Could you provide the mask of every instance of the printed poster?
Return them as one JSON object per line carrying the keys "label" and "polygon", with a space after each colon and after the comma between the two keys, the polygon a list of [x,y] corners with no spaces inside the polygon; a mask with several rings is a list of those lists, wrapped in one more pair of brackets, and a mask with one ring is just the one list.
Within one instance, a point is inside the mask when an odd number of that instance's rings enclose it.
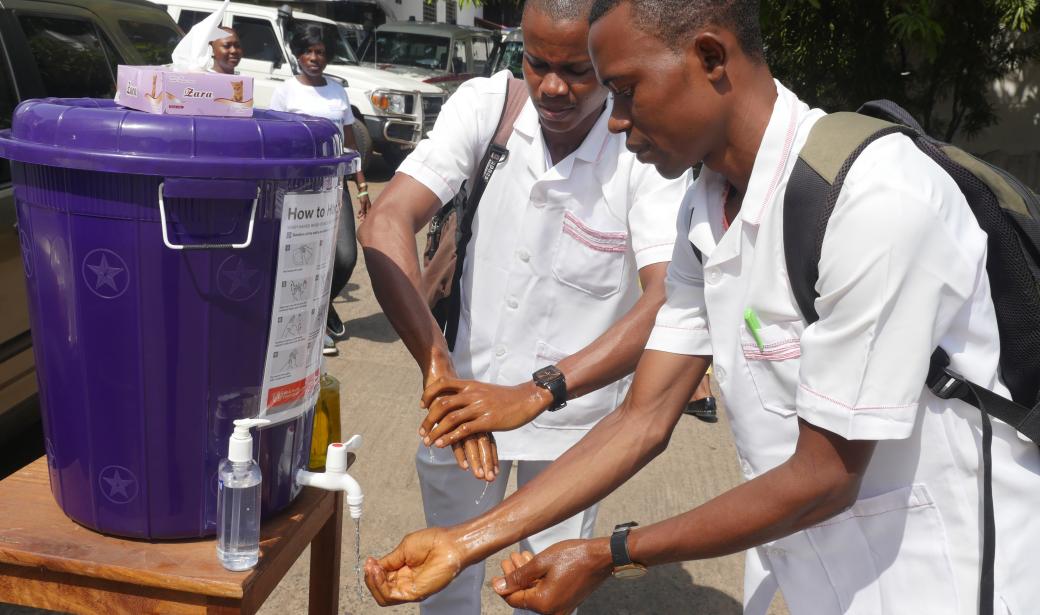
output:
{"label": "printed poster", "polygon": [[325,332],[338,218],[341,200],[341,189],[318,193],[286,194],[283,201],[276,281],[259,416],[278,422],[294,419],[315,406],[319,393],[322,344]]}

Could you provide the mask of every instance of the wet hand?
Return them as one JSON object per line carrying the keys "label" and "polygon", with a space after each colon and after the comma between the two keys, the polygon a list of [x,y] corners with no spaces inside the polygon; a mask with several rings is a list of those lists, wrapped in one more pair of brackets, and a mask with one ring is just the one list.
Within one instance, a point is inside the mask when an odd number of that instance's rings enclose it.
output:
{"label": "wet hand", "polygon": [[552,393],[530,382],[514,386],[501,386],[474,381],[445,378],[430,384],[423,392],[422,403],[429,411],[419,430],[425,444],[441,447],[452,445],[474,434],[515,429],[531,421],[552,404]]}
{"label": "wet hand", "polygon": [[509,559],[502,562],[503,576],[495,577],[492,581],[493,588],[511,607],[530,610],[546,615],[566,615],[572,612],[609,576],[612,566],[608,541],[604,538],[589,540],[570,540],[555,544],[536,556],[529,552],[515,553]]}
{"label": "wet hand", "polygon": [[430,363],[423,376],[424,395],[420,400],[419,406],[424,409],[428,406],[425,401],[425,390],[442,381],[454,381],[458,379],[455,369],[450,359],[444,359],[432,358]]}
{"label": "wet hand", "polygon": [[471,471],[476,478],[491,482],[495,480],[500,470],[497,447],[493,434],[489,433],[481,433],[466,438],[453,444],[452,447],[457,463],[461,469]]}
{"label": "wet hand", "polygon": [[381,606],[420,601],[446,587],[463,568],[463,555],[457,539],[445,528],[430,528],[407,535],[393,552],[380,559],[369,557],[364,564],[365,582],[374,599]]}
{"label": "wet hand", "polygon": [[[457,463],[461,469],[471,471],[476,478],[485,480],[489,482],[493,481],[499,472],[499,464],[497,448],[493,435],[488,434],[474,434],[472,437],[457,441],[452,446]],[[424,376],[424,386],[428,389],[435,387],[444,390],[455,390],[446,387],[444,383],[453,382],[460,382],[450,361],[432,360],[428,370]],[[427,403],[424,396],[420,401],[420,407],[426,408]]]}

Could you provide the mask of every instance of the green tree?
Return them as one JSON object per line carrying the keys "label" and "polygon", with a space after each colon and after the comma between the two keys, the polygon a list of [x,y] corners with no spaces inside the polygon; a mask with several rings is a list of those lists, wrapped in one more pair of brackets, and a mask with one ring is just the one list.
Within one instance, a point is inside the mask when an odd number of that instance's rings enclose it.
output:
{"label": "green tree", "polygon": [[1031,60],[1040,59],[1040,37],[1032,25],[1038,0],[796,0],[763,0],[762,23],[767,56],[775,76],[811,104],[829,110],[854,110],[862,101],[887,97],[906,107],[930,133],[949,141],[959,132],[971,136],[997,120],[988,94],[992,83]]}

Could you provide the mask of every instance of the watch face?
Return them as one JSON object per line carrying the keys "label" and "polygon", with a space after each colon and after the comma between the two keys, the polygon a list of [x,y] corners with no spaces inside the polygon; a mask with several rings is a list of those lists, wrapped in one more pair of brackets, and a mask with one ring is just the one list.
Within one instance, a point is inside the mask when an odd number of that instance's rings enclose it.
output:
{"label": "watch face", "polygon": [[534,375],[534,380],[538,382],[549,382],[559,377],[560,371],[553,366],[548,366],[538,370]]}
{"label": "watch face", "polygon": [[629,579],[638,578],[644,576],[647,572],[646,568],[638,564],[630,564],[628,565],[616,568],[612,573],[615,578],[622,579]]}

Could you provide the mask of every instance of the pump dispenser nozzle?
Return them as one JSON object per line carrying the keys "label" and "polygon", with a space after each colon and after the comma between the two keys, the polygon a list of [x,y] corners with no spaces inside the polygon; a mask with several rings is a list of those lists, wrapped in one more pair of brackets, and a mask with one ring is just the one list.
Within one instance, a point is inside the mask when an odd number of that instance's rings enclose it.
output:
{"label": "pump dispenser nozzle", "polygon": [[266,419],[239,419],[234,421],[235,429],[229,441],[229,445],[228,460],[234,463],[252,461],[253,439],[250,430],[252,427],[268,425],[270,421]]}

